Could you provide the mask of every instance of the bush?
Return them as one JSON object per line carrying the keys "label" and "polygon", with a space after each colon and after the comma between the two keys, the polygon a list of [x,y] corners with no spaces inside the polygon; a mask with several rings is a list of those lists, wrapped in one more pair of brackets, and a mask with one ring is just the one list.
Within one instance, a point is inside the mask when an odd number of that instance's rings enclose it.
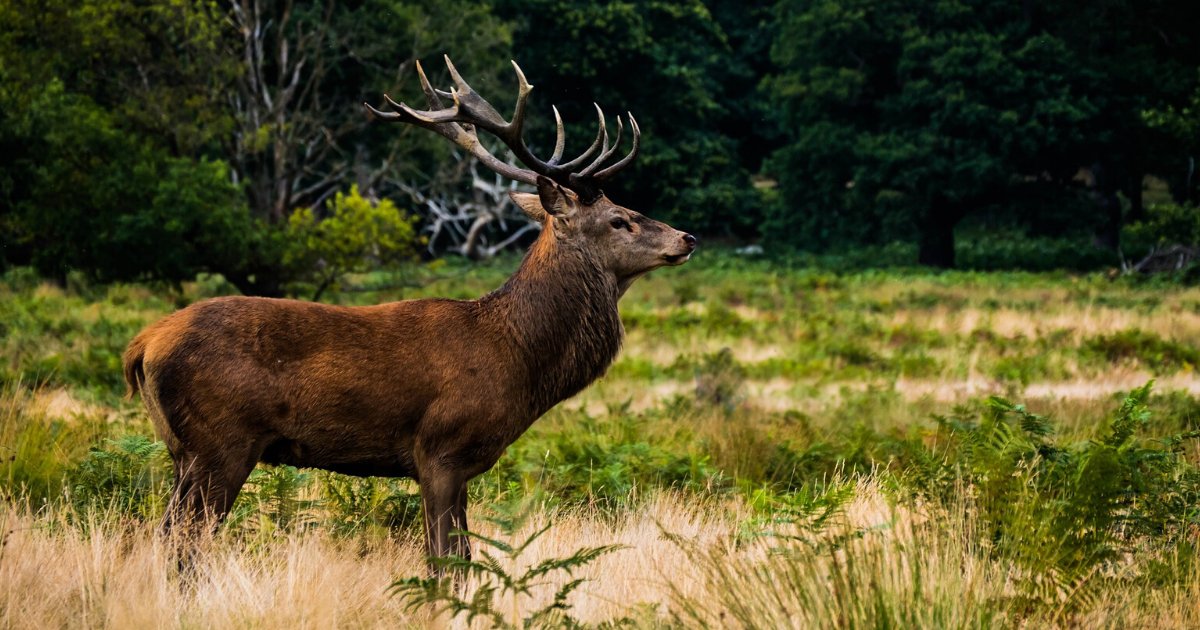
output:
{"label": "bush", "polygon": [[1175,244],[1196,246],[1200,244],[1200,208],[1185,204],[1159,203],[1148,205],[1145,209],[1145,218],[1141,221],[1125,226],[1122,236],[1123,248],[1127,256],[1137,259],[1149,252],[1152,248]]}
{"label": "bush", "polygon": [[365,198],[354,185],[348,193],[337,193],[326,218],[318,219],[310,208],[299,209],[290,216],[286,232],[288,244],[284,254],[284,262],[296,280],[314,285],[312,300],[319,300],[326,290],[337,287],[339,280],[347,273],[367,271],[376,266],[391,267],[415,260],[422,240],[415,231],[418,218],[404,213],[389,199],[375,201]]}
{"label": "bush", "polygon": [[1096,569],[1120,562],[1122,555],[1135,549],[1169,549],[1187,542],[1200,521],[1200,471],[1189,464],[1183,453],[1183,442],[1198,435],[1195,431],[1156,441],[1137,436],[1150,419],[1147,405],[1152,383],[1130,392],[1099,439],[1068,445],[1054,439],[1051,419],[995,396],[975,410],[960,409],[955,415],[937,417],[940,429],[934,444],[925,447],[927,454],[922,465],[909,470],[909,479],[930,496],[953,500],[964,482],[972,489],[972,500],[993,553],[1017,562],[1030,572],[1027,586],[1032,597],[1049,597],[1042,591],[1048,584],[1066,593],[1097,575],[1108,575]]}
{"label": "bush", "polygon": [[[601,557],[621,548],[616,544],[578,549],[569,556],[543,559],[518,573],[523,555],[552,525],[551,521],[522,539],[517,536],[530,520],[536,501],[529,501],[498,506],[497,515],[487,519],[500,529],[501,538],[493,539],[472,532],[458,531],[451,535],[468,537],[477,548],[475,552],[481,559],[473,561],[454,556],[430,558],[432,564],[451,573],[448,577],[410,578],[394,582],[390,590],[403,601],[407,611],[429,606],[434,612],[449,611],[452,620],[465,614],[468,627],[477,619],[484,619],[489,627],[509,630],[539,628],[583,628],[582,624],[571,616],[570,595],[588,580],[574,577],[575,573]],[[555,591],[549,603],[528,613],[518,618],[519,601],[534,598],[534,591],[548,586],[552,576],[562,574],[571,578]],[[469,599],[465,599],[468,583],[472,592]]]}
{"label": "bush", "polygon": [[1090,271],[1113,267],[1119,263],[1118,257],[1110,250],[1099,247],[1086,237],[1063,237],[1055,238],[1031,235],[1013,231],[989,232],[985,234],[971,235],[958,239],[955,246],[956,266],[961,269],[984,271],[1009,270],[1047,271],[1057,270]]}
{"label": "bush", "polygon": [[119,513],[142,519],[153,519],[162,513],[171,480],[170,467],[164,444],[139,435],[132,435],[113,440],[105,440],[102,446],[93,448],[86,457],[68,476],[68,484],[71,490],[71,499],[77,513],[83,514],[95,510],[115,510]]}
{"label": "bush", "polygon": [[1158,374],[1170,373],[1180,369],[1190,369],[1200,364],[1200,352],[1190,346],[1162,338],[1155,334],[1135,329],[1130,329],[1107,335],[1098,335],[1087,340],[1083,348],[1110,362],[1134,360]]}

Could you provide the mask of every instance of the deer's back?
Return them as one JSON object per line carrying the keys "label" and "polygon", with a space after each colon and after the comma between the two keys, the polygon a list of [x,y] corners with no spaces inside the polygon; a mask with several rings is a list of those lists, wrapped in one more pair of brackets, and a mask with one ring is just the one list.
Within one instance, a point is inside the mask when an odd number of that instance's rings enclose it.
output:
{"label": "deer's back", "polygon": [[[159,432],[185,450],[220,449],[229,439],[261,442],[264,460],[364,474],[408,475],[417,451],[479,449],[477,442],[489,443],[487,423],[494,425],[512,403],[503,399],[509,375],[501,366],[505,347],[478,314],[478,303],[449,300],[415,300],[370,307],[340,307],[288,300],[235,297],[203,301],[177,312],[143,331],[134,342],[144,344],[145,396]],[[463,426],[464,419],[481,418],[479,431]]]}

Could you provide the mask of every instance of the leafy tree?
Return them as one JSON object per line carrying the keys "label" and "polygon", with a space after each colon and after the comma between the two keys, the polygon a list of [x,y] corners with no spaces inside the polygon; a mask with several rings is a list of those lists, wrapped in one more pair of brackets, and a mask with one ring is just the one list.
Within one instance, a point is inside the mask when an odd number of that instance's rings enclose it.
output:
{"label": "leafy tree", "polygon": [[175,282],[192,278],[198,269],[220,270],[239,267],[250,256],[259,228],[247,213],[238,188],[231,183],[226,166],[218,161],[176,157],[145,138],[120,129],[115,116],[85,96],[67,93],[62,83],[51,80],[30,102],[30,107],[9,117],[7,131],[23,141],[22,150],[9,156],[8,221],[4,243],[7,257],[11,248],[24,248],[26,257],[44,274],[63,278],[69,269],[85,269],[99,280],[118,280],[148,277]]}
{"label": "leafy tree", "polygon": [[1045,2],[1028,12],[1034,28],[1048,30],[1061,38],[1074,53],[1080,68],[1100,79],[1091,85],[1087,97],[1098,109],[1089,140],[1091,155],[1083,164],[1093,176],[1093,197],[1098,201],[1097,232],[1102,242],[1114,249],[1118,246],[1120,226],[1127,218],[1136,221],[1144,217],[1142,194],[1145,176],[1152,173],[1168,180],[1180,203],[1187,198],[1183,193],[1189,156],[1195,156],[1195,137],[1153,124],[1153,112],[1174,113],[1187,107],[1189,96],[1196,93],[1200,58],[1200,35],[1193,25],[1200,21],[1200,5],[1184,0],[1108,0],[1082,10],[1076,2]]}
{"label": "leafy tree", "polygon": [[[618,202],[672,222],[682,229],[704,233],[751,232],[757,228],[757,203],[741,153],[753,139],[720,133],[747,125],[747,85],[754,83],[746,64],[733,62],[729,36],[703,1],[626,0],[601,4],[579,0],[497,0],[497,13],[516,22],[513,49],[521,66],[537,87],[533,94],[535,112],[546,112],[555,103],[568,123],[568,147],[586,147],[595,134],[593,102],[600,103],[610,117],[632,111],[644,133],[641,157],[608,191]],[[541,129],[533,127],[529,142],[546,155],[553,136],[550,116],[540,116]],[[746,30],[758,27],[751,17]]]}
{"label": "leafy tree", "polygon": [[975,209],[1001,203],[1017,183],[1044,181],[1066,183],[1083,159],[1089,126],[1098,112],[1087,96],[1093,77],[1083,70],[1063,40],[1036,28],[1019,5],[960,0],[928,4],[871,1],[783,0],[776,8],[780,31],[771,54],[782,70],[767,84],[791,141],[773,157],[770,169],[780,183],[783,203],[773,211],[766,231],[776,239],[802,246],[834,240],[875,241],[917,233],[920,263],[946,267],[954,265],[953,227]]}
{"label": "leafy tree", "polygon": [[362,196],[355,185],[348,194],[338,193],[330,206],[330,215],[319,221],[310,209],[304,208],[290,215],[287,231],[288,246],[284,256],[284,263],[295,270],[298,279],[308,280],[316,286],[312,299],[317,300],[346,273],[366,271],[376,266],[386,266],[415,260],[421,243],[416,231],[417,219],[402,212],[388,199],[373,201]]}
{"label": "leafy tree", "polygon": [[[1164,103],[1157,108],[1143,111],[1142,115],[1151,132],[1167,139],[1176,151],[1168,153],[1167,164],[1160,166],[1159,173],[1166,176],[1172,188],[1176,202],[1190,202],[1193,206],[1200,203],[1200,135],[1200,68],[1196,73],[1196,87],[1190,96],[1181,103]],[[1175,168],[1171,168],[1172,161]]]}
{"label": "leafy tree", "polygon": [[299,208],[318,208],[336,192],[358,181],[363,189],[386,195],[419,173],[436,173],[447,149],[402,128],[370,128],[359,103],[403,84],[413,92],[412,59],[452,46],[464,55],[488,59],[478,82],[485,87],[504,70],[509,33],[484,2],[431,5],[394,0],[369,0],[357,3],[229,2],[150,0],[133,3],[99,0],[78,2],[10,0],[0,8],[0,136],[0,225],[4,230],[0,259],[9,264],[34,264],[44,273],[62,277],[71,269],[81,269],[101,280],[145,278],[180,281],[200,271],[221,272],[244,293],[277,295],[294,276],[311,272],[284,261],[288,216]]}
{"label": "leafy tree", "polygon": [[102,281],[148,277],[175,282],[193,277],[198,269],[221,270],[249,258],[257,231],[223,162],[204,157],[201,149],[214,145],[216,137],[230,129],[232,118],[221,109],[221,85],[233,75],[234,64],[222,62],[216,54],[221,28],[207,3],[147,2],[132,4],[102,0],[29,2],[16,0],[0,4],[0,89],[0,222],[4,227],[2,260],[9,263],[32,263],[43,273],[62,278],[69,269],[83,269]]}

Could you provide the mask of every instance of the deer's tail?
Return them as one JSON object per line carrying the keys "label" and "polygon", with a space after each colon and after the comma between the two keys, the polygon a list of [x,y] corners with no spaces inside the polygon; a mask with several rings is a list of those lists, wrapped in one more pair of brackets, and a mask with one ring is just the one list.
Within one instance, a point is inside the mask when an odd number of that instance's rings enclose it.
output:
{"label": "deer's tail", "polygon": [[139,392],[145,379],[144,366],[144,358],[147,342],[146,336],[143,332],[137,336],[130,342],[123,355],[124,377],[127,386],[126,398],[131,399]]}

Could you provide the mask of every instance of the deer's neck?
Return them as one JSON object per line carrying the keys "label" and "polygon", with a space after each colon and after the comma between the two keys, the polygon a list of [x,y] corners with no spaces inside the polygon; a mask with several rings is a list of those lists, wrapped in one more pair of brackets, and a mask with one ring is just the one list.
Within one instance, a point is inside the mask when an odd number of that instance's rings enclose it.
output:
{"label": "deer's neck", "polygon": [[530,249],[517,272],[500,289],[482,298],[511,344],[517,361],[527,369],[532,420],[563,400],[577,393],[605,372],[619,350],[623,334],[617,304],[621,292],[616,278],[579,250],[558,244],[549,234],[544,234]]}

